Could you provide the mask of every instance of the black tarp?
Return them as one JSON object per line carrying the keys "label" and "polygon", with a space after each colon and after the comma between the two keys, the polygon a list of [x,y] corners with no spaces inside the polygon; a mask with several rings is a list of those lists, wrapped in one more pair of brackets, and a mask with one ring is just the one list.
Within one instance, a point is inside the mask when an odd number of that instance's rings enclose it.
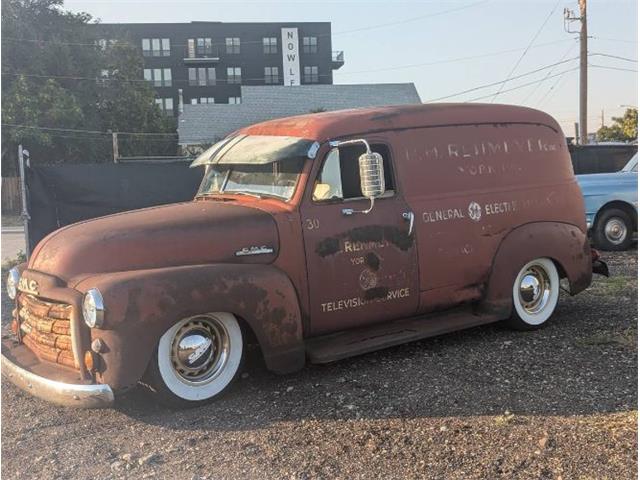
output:
{"label": "black tarp", "polygon": [[581,145],[577,146],[571,145],[569,148],[575,174],[609,173],[621,170],[637,151],[639,146],[630,144],[626,145],[613,145],[597,144],[595,145]]}
{"label": "black tarp", "polygon": [[175,163],[113,164],[91,164],[35,166],[26,169],[27,194],[28,210],[31,218],[29,222],[29,242],[31,250],[45,236],[58,228],[80,221],[114,213],[153,206],[190,200],[194,197],[203,174],[203,168],[190,169],[187,162]]}

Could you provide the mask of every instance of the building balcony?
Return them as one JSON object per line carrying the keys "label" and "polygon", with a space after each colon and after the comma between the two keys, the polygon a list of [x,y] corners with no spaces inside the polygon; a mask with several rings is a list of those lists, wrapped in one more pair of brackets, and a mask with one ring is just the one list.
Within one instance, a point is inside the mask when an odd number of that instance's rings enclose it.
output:
{"label": "building balcony", "polygon": [[332,51],[332,69],[336,70],[340,68],[344,65],[344,52],[342,51]]}
{"label": "building balcony", "polygon": [[198,64],[202,65],[207,64],[214,64],[220,62],[220,57],[217,48],[213,47],[201,48],[190,48],[188,47],[184,49],[183,60],[184,64],[194,65]]}

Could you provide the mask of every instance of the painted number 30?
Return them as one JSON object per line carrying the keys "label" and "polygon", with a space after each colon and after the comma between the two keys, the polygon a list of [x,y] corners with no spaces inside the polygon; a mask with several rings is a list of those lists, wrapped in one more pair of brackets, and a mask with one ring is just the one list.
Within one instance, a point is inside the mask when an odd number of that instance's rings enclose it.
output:
{"label": "painted number 30", "polygon": [[320,227],[320,223],[318,219],[305,219],[304,224],[306,229],[311,230],[317,229]]}

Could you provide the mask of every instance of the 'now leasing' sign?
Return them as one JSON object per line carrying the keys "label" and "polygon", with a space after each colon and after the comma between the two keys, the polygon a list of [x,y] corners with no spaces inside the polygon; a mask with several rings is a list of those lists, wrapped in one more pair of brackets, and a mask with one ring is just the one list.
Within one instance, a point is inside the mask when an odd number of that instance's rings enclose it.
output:
{"label": "'now leasing' sign", "polygon": [[283,72],[284,86],[296,86],[300,85],[300,66],[299,51],[298,28],[281,28],[282,38]]}

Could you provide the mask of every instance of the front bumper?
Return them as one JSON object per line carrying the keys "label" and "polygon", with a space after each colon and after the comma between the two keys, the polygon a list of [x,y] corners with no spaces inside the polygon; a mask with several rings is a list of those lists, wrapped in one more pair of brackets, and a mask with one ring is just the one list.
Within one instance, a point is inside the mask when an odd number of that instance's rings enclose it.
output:
{"label": "front bumper", "polygon": [[61,376],[59,368],[51,371],[53,377],[56,373],[60,378],[55,380],[39,374],[48,372],[45,364],[33,359],[36,357],[23,345],[18,345],[10,348],[7,341],[2,341],[1,368],[2,375],[24,391],[49,402],[63,406],[81,408],[98,408],[110,406],[114,401],[114,395],[112,390],[108,385],[94,384],[70,383],[70,375]]}

